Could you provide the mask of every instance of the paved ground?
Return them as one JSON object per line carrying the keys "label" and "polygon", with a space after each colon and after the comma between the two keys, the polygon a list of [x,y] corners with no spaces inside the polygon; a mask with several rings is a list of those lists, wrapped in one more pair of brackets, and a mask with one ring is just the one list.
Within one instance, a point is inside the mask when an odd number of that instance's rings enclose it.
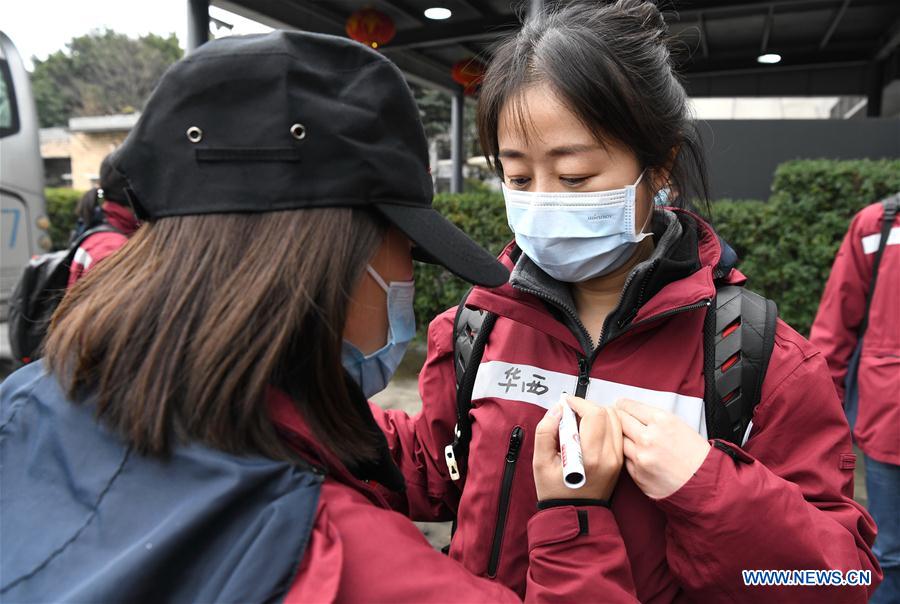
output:
{"label": "paved ground", "polygon": [[[370,399],[384,409],[400,409],[411,415],[421,410],[421,400],[418,392],[417,375],[424,360],[424,350],[419,347],[411,347],[402,364],[394,378],[384,391]],[[422,523],[415,523],[434,547],[439,549],[450,542],[450,523]]]}

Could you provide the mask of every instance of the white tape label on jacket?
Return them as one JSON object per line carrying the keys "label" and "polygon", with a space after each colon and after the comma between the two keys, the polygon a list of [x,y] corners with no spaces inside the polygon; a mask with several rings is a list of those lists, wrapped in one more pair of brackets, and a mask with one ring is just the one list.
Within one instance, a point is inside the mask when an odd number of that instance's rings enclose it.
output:
{"label": "white tape label on jacket", "polygon": [[[877,233],[862,238],[862,242],[863,250],[866,255],[875,253],[878,249],[881,239],[881,233]],[[886,245],[900,245],[900,227],[892,227],[890,231]]]}
{"label": "white tape label on jacket", "polygon": [[[575,393],[577,385],[577,375],[552,371],[529,365],[508,363],[500,361],[488,361],[479,366],[472,396],[473,401],[482,398],[496,398],[532,404],[548,409],[558,401],[562,392]],[[671,392],[653,390],[591,377],[585,398],[602,405],[612,405],[618,398],[629,398],[677,415],[703,437],[707,436],[703,399]]]}

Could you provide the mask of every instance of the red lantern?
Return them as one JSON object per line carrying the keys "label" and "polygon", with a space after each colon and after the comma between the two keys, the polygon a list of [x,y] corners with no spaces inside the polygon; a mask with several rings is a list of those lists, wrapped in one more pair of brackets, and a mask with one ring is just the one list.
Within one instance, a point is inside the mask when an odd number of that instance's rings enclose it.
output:
{"label": "red lantern", "polygon": [[396,33],[396,27],[391,17],[373,8],[365,8],[355,12],[348,17],[346,24],[346,33],[352,39],[375,48],[385,45],[393,39]]}
{"label": "red lantern", "polygon": [[464,86],[465,90],[465,94],[471,95],[475,93],[480,85],[485,73],[486,69],[485,65],[476,59],[472,58],[459,61],[452,67],[452,77],[454,81]]}

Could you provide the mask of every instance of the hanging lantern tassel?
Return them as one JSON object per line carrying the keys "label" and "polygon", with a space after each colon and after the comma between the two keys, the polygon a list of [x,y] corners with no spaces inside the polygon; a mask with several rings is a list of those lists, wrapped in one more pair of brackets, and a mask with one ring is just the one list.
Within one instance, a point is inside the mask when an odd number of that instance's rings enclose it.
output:
{"label": "hanging lantern tassel", "polygon": [[477,91],[483,79],[486,69],[485,65],[476,59],[471,58],[459,61],[452,67],[452,77],[454,81],[464,86],[464,92],[468,95],[474,95]]}
{"label": "hanging lantern tassel", "polygon": [[364,8],[355,12],[348,17],[346,24],[346,33],[352,39],[376,49],[390,42],[396,34],[396,27],[391,17],[373,8]]}

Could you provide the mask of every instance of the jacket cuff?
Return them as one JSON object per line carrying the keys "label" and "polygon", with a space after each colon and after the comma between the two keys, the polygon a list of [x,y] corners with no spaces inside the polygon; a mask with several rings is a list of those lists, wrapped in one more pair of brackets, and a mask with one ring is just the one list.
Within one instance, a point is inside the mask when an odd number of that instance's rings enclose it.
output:
{"label": "jacket cuff", "polygon": [[714,439],[706,458],[694,475],[679,489],[675,493],[656,501],[658,507],[667,514],[684,516],[702,513],[709,502],[716,500],[716,494],[720,486],[729,482],[727,475],[736,471],[736,466],[755,463],[755,459],[738,446],[726,441]]}
{"label": "jacket cuff", "polygon": [[529,551],[539,547],[569,541],[581,535],[596,535],[604,533],[618,533],[618,528],[610,508],[594,505],[576,507],[569,505],[549,508],[539,511],[529,520],[527,528],[529,545]]}

